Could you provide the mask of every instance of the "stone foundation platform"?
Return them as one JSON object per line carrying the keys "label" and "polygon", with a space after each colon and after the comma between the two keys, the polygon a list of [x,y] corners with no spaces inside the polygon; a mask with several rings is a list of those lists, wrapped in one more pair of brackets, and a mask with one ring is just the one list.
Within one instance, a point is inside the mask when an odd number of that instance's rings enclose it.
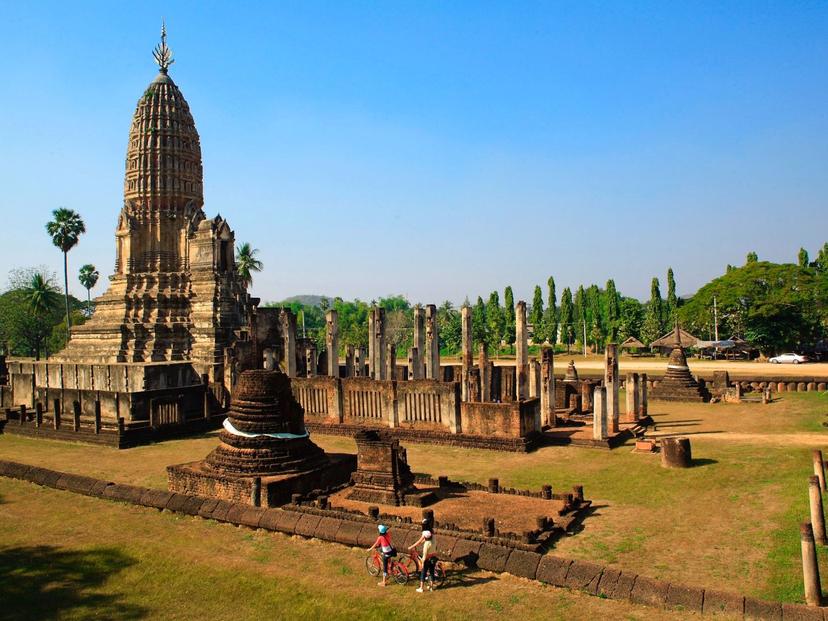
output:
{"label": "stone foundation platform", "polygon": [[[352,472],[356,469],[356,456],[345,454],[328,454],[328,464],[306,472],[260,477],[261,485],[261,506],[270,507],[280,506],[291,501],[292,494],[297,493],[303,494],[316,490],[323,490],[348,483]],[[203,461],[167,466],[168,484],[169,491],[252,505],[254,482],[258,477],[234,476],[217,472],[208,467]]]}
{"label": "stone foundation platform", "polygon": [[[482,436],[398,427],[394,428],[382,427],[377,427],[383,434],[407,443],[421,443],[468,448],[478,448],[514,452],[530,452],[542,444],[540,434],[532,434],[526,437],[516,437]],[[314,423],[306,420],[306,427],[311,432],[330,435],[353,437],[358,433],[367,429],[367,427],[355,425]]]}

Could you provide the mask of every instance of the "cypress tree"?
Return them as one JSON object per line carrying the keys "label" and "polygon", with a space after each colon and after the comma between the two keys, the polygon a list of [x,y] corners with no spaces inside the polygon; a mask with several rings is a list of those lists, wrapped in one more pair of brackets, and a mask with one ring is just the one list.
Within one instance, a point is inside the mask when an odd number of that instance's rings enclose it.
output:
{"label": "cypress tree", "polygon": [[606,319],[606,336],[609,343],[616,343],[618,339],[620,320],[621,316],[620,303],[620,297],[616,290],[616,286],[613,279],[609,279],[606,284],[605,297]]}
{"label": "cypress tree", "polygon": [[660,287],[658,278],[653,278],[651,285],[651,296],[646,310],[644,323],[642,327],[642,338],[647,345],[660,337],[665,333],[663,303],[660,292]]}
{"label": "cypress tree", "polygon": [[529,322],[533,327],[533,342],[537,344],[542,343],[545,337],[545,329],[543,323],[543,297],[541,287],[536,285],[534,291],[532,306],[529,316]]}
{"label": "cypress tree", "polygon": [[677,308],[678,308],[678,301],[676,293],[676,286],[672,268],[670,267],[667,272],[667,287],[668,285],[667,299],[665,315],[664,319],[666,324],[672,325],[675,321]]}
{"label": "cypress tree", "polygon": [[809,255],[806,249],[800,248],[798,256],[798,263],[800,267],[809,267]]}
{"label": "cypress tree", "polygon": [[547,307],[544,318],[545,332],[545,336],[553,346],[558,340],[558,314],[555,283],[554,279],[551,275],[547,281],[548,289]]}
{"label": "cypress tree", "polygon": [[502,337],[505,327],[505,320],[503,311],[500,305],[498,291],[493,291],[490,295],[486,308],[486,315],[490,344],[495,352],[499,351]]}
{"label": "cypress tree", "polygon": [[508,347],[514,345],[516,338],[516,328],[515,324],[516,320],[515,309],[515,305],[513,293],[511,286],[506,286],[504,294],[504,324],[503,339]]}
{"label": "cypress tree", "polygon": [[472,337],[474,343],[483,344],[489,349],[489,338],[485,305],[481,297],[478,297],[475,305],[472,310]]}
{"label": "cypress tree", "polygon": [[573,326],[574,320],[574,310],[572,294],[570,288],[568,287],[563,290],[561,301],[560,313],[561,339],[562,343],[566,344],[568,354],[570,350],[574,335],[574,330]]}
{"label": "cypress tree", "polygon": [[586,294],[583,286],[581,284],[575,294],[574,301],[574,343],[583,344],[583,332],[587,317]]}

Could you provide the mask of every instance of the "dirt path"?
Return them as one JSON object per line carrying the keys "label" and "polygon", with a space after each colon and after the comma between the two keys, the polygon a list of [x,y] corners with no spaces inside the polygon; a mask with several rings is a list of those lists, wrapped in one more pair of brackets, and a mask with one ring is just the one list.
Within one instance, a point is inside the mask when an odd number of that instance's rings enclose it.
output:
{"label": "dirt path", "polygon": [[786,446],[795,445],[824,447],[828,444],[828,433],[794,433],[772,434],[748,433],[722,431],[684,432],[680,429],[672,430],[669,425],[662,425],[656,433],[648,433],[646,437],[663,437],[679,435],[690,437],[696,436],[706,440],[732,442],[743,442],[751,444],[771,446]]}

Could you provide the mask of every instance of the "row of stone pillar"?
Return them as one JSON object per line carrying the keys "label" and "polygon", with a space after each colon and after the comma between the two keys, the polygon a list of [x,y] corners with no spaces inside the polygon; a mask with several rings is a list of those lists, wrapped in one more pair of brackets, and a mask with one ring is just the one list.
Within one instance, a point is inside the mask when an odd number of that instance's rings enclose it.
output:
{"label": "row of stone pillar", "polygon": [[822,496],[826,488],[825,466],[821,450],[813,450],[813,459],[814,475],[809,477],[808,486],[809,498],[810,520],[803,522],[800,526],[803,579],[806,603],[810,606],[822,606],[822,594],[816,545],[824,546],[828,545]]}
{"label": "row of stone pillar", "polygon": [[[605,385],[594,387],[593,398],[593,438],[597,440],[605,440],[611,435],[619,432],[620,413],[617,362],[616,358],[614,371],[609,369],[605,376]],[[647,374],[629,373],[626,379],[626,397],[627,409],[624,420],[630,423],[635,423],[648,415],[648,397]],[[612,364],[608,357],[608,367]]]}
{"label": "row of stone pillar", "polygon": [[[368,348],[367,355],[364,347],[346,346],[346,377],[369,377],[379,380],[396,379],[396,349],[394,345],[386,342],[386,316],[385,309],[375,306],[369,310]],[[440,379],[439,329],[436,305],[428,305],[424,308],[418,305],[414,310],[414,343],[408,354],[408,379]],[[296,352],[296,316],[288,309],[281,309],[280,320],[285,359],[284,370],[289,377],[297,377]],[[332,309],[326,312],[326,375],[339,377],[339,324],[337,311]],[[311,376],[316,375],[316,353],[314,348],[306,348],[306,375]],[[275,361],[267,360],[270,367],[275,366]]]}

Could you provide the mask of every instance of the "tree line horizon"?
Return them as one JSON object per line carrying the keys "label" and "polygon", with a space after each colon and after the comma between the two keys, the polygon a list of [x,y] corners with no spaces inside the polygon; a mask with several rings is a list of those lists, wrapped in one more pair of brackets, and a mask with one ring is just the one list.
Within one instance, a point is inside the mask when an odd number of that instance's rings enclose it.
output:
{"label": "tree line horizon", "polygon": [[[652,277],[650,297],[646,302],[620,294],[611,278],[601,287],[595,284],[563,289],[559,302],[554,277],[550,276],[544,286],[535,285],[531,302],[527,300],[527,318],[535,346],[543,344],[567,351],[582,349],[585,345],[594,351],[602,351],[607,343],[620,343],[633,336],[647,346],[668,332],[676,323],[703,340],[713,340],[716,332],[713,305],[716,299],[719,339],[738,337],[750,342],[764,354],[773,354],[785,349],[800,349],[813,346],[828,335],[828,243],[824,243],[813,263],[804,247],[799,250],[796,263],[775,263],[759,260],[756,252],[749,252],[743,266],[727,265],[725,273],[699,288],[691,297],[677,298],[674,271],[668,267],[666,274],[667,294],[662,296],[660,278]],[[368,311],[375,305],[386,310],[386,341],[395,344],[397,357],[404,357],[413,342],[413,305],[404,295],[392,295],[368,301],[321,297],[319,304],[306,304],[301,301],[267,302],[265,306],[290,308],[297,316],[298,331],[314,341],[320,351],[325,348],[325,312],[332,308],[338,312],[340,346],[368,347]],[[503,303],[498,290],[472,301],[467,298],[458,308],[448,299],[437,307],[441,354],[454,356],[461,351],[461,322],[459,309],[466,305],[472,307],[472,334],[475,350],[483,343],[488,353],[495,355],[512,353],[515,339],[515,300],[511,286],[503,288]]]}

